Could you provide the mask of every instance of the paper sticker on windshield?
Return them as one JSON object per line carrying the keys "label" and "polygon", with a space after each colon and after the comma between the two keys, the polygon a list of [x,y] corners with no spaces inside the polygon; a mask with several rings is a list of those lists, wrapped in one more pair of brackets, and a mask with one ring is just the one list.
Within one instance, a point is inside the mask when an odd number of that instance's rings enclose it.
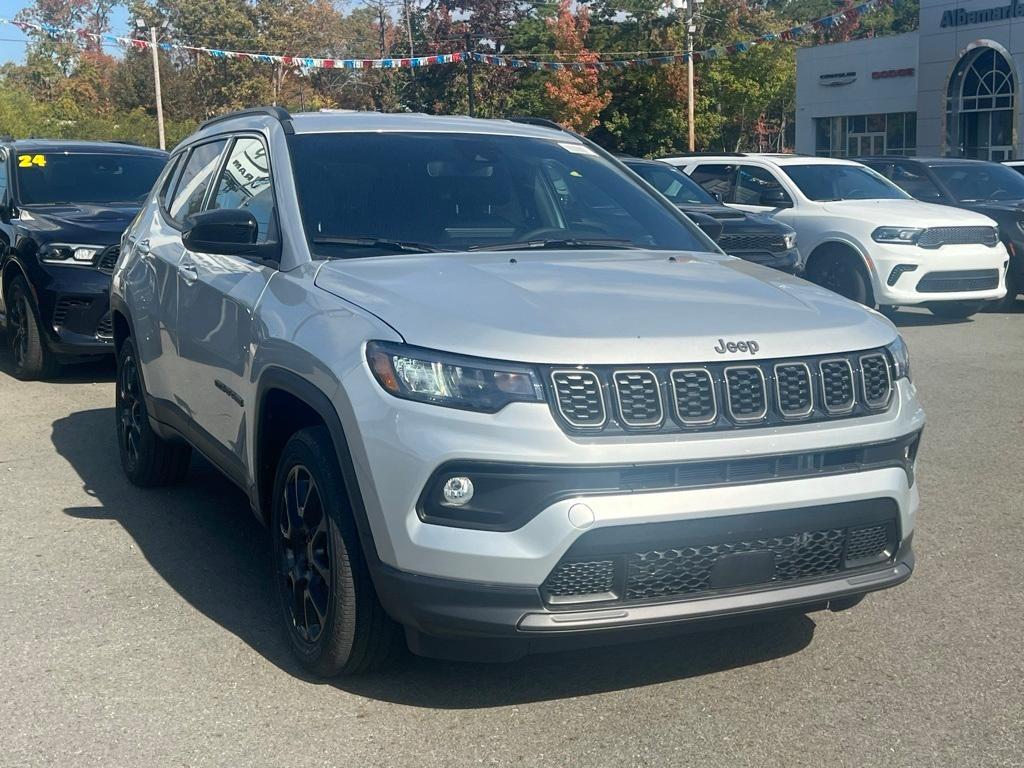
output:
{"label": "paper sticker on windshield", "polygon": [[585,145],[577,143],[559,142],[559,146],[572,153],[585,155],[596,156],[596,153],[589,147]]}
{"label": "paper sticker on windshield", "polygon": [[45,167],[47,163],[45,155],[37,154],[33,155],[29,154],[23,154],[18,156],[18,167],[22,168],[41,167]]}

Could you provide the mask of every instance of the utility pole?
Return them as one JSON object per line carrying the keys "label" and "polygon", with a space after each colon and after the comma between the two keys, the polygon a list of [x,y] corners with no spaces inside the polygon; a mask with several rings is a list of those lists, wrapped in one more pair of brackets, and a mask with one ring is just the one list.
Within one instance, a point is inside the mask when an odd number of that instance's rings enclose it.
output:
{"label": "utility pole", "polygon": [[467,54],[466,62],[467,74],[468,113],[470,117],[475,117],[475,100],[473,74],[473,59],[471,55],[470,40],[470,35],[468,31],[465,34],[465,50]]}
{"label": "utility pole", "polygon": [[[157,120],[159,146],[161,150],[166,150],[166,140],[162,101],[162,97],[158,51],[158,28],[153,25],[148,27],[154,79]],[[147,26],[144,20],[138,19],[135,24],[139,30],[145,30]]]}
{"label": "utility pole", "polygon": [[691,152],[695,151],[695,127],[694,118],[695,104],[694,81],[694,64],[693,60],[694,46],[694,38],[696,31],[696,19],[698,8],[702,0],[673,0],[673,7],[683,12],[686,29],[685,41],[687,61],[687,111],[688,133],[688,150]]}

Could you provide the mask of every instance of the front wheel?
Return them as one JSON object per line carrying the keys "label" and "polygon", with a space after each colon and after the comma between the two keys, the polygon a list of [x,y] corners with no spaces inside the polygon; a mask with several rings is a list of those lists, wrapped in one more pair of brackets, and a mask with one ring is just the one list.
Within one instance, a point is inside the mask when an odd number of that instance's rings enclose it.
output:
{"label": "front wheel", "polygon": [[873,305],[873,300],[869,276],[855,255],[844,256],[836,253],[821,255],[812,262],[806,271],[807,279],[848,299],[864,305]]}
{"label": "front wheel", "polygon": [[967,319],[980,311],[984,306],[984,302],[974,301],[951,301],[947,302],[938,302],[929,304],[928,309],[934,315],[945,319],[958,320]]}
{"label": "front wheel", "polygon": [[149,421],[145,397],[145,389],[132,338],[126,338],[118,352],[115,397],[115,421],[121,463],[124,473],[133,484],[142,487],[150,487],[173,484],[182,481],[187,473],[191,457],[191,448],[185,443],[165,440],[156,433]]}
{"label": "front wheel", "polygon": [[16,378],[28,381],[48,378],[55,374],[58,366],[53,354],[48,350],[42,335],[41,324],[25,280],[20,276],[12,281],[7,297],[7,336],[13,363],[13,371]]}
{"label": "front wheel", "polygon": [[394,658],[401,648],[401,630],[385,612],[376,595],[362,550],[330,436],[323,426],[302,429],[290,438],[282,453],[275,478],[271,529],[277,593],[290,643],[302,666],[321,677],[361,673],[381,668]]}

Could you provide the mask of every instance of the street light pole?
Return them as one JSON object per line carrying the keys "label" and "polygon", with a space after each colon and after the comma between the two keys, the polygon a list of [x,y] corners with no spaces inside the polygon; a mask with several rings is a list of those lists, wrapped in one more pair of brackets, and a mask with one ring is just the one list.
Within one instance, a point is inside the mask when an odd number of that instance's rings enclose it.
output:
{"label": "street light pole", "polygon": [[136,22],[136,27],[140,32],[146,30],[148,26],[150,49],[153,69],[159,146],[161,150],[166,150],[166,143],[159,62],[158,53],[158,27],[148,25],[140,17]]}

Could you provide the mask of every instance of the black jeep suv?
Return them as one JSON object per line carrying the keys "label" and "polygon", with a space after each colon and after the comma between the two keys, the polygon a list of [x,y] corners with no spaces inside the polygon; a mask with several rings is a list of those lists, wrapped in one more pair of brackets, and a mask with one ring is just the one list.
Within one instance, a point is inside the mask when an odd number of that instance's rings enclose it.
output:
{"label": "black jeep suv", "polygon": [[663,162],[620,156],[622,162],[660,192],[704,229],[708,231],[702,224],[702,217],[712,217],[721,227],[721,233],[713,237],[721,249],[730,255],[789,273],[796,273],[802,270],[802,261],[796,246],[796,234],[791,227],[768,216],[746,212],[725,206],[680,170]]}
{"label": "black jeep suv", "polygon": [[998,223],[1000,236],[1011,258],[1006,276],[1007,293],[1004,299],[992,302],[993,308],[1007,311],[1015,305],[1018,294],[1024,293],[1024,176],[1007,166],[992,162],[959,158],[883,157],[855,158],[892,181],[913,197],[928,202],[949,205],[982,213]]}
{"label": "black jeep suv", "polygon": [[111,275],[117,262],[119,241],[166,162],[166,152],[116,143],[26,140],[0,142],[0,321],[5,322],[15,375],[23,380],[51,376],[60,361],[113,352],[108,299]]}

